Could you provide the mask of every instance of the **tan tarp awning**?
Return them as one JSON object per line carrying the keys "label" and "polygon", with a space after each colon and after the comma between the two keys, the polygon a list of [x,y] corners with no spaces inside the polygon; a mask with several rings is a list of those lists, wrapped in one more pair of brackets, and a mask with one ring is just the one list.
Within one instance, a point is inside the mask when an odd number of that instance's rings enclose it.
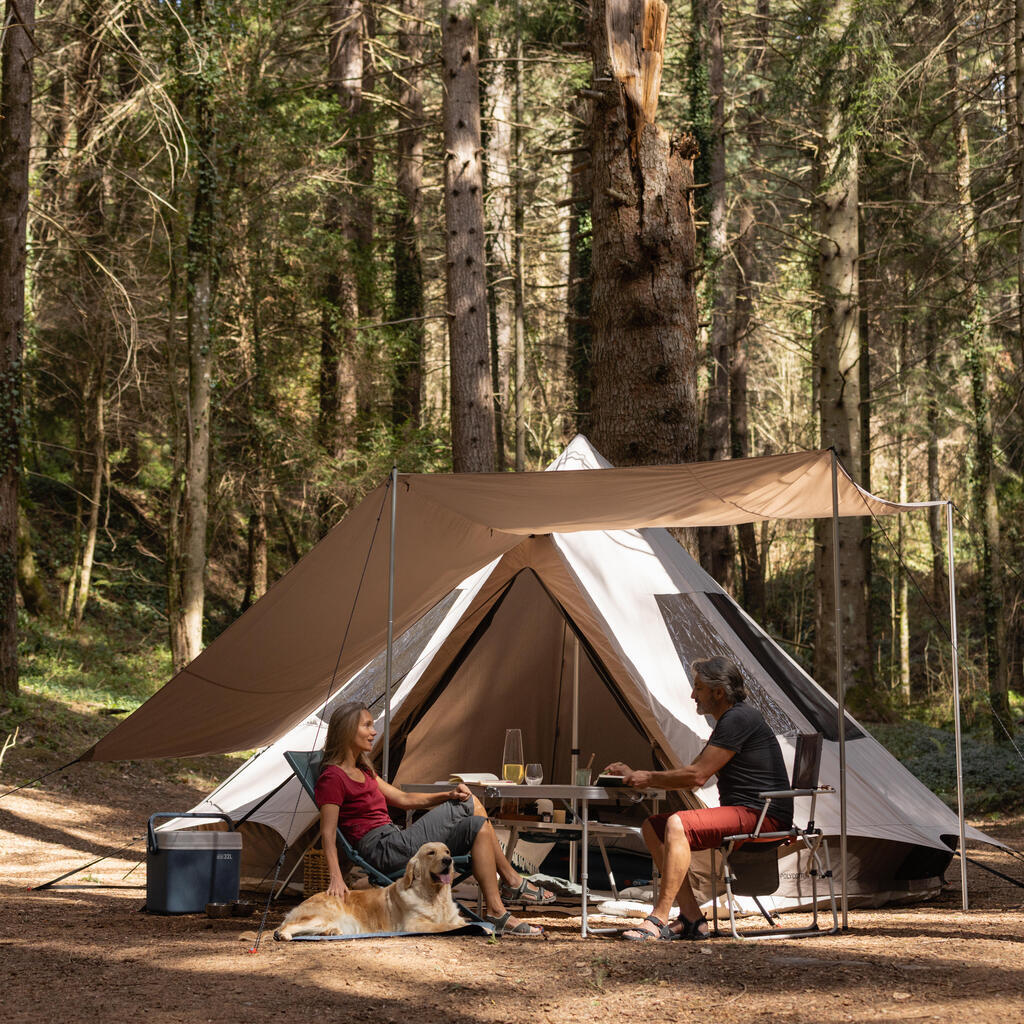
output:
{"label": "tan tarp awning", "polygon": [[[138,710],[83,755],[83,760],[135,759],[228,752],[264,746],[295,725],[383,648],[386,639],[389,552],[390,484],[377,488],[241,617]],[[780,518],[823,518],[832,516],[831,451],[674,466],[516,474],[401,475],[397,487],[395,634],[400,634],[466,577],[532,535],[665,526],[728,525]],[[841,516],[886,515],[907,507],[877,499],[861,489],[840,469],[837,506]]]}

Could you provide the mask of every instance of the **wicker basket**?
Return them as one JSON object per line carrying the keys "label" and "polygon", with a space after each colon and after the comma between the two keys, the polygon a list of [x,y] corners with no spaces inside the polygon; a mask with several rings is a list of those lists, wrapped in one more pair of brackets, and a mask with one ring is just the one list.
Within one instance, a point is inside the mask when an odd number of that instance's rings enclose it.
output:
{"label": "wicker basket", "polygon": [[327,862],[322,848],[314,847],[306,851],[303,858],[303,894],[307,899],[312,895],[326,890],[331,882]]}

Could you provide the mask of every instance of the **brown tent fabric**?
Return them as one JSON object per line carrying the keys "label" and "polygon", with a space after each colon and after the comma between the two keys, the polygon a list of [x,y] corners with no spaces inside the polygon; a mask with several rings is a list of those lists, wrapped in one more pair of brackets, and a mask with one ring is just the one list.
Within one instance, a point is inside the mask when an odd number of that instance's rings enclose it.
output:
{"label": "brown tent fabric", "polygon": [[[390,481],[377,488],[254,605],[148,701],[82,756],[82,760],[136,759],[220,753],[264,746],[298,723],[383,648],[387,631]],[[674,466],[518,474],[402,475],[398,476],[394,629],[398,636],[469,575],[533,535],[664,526],[726,525],[775,518],[818,518],[832,516],[832,452],[816,452]],[[891,514],[905,507],[878,499],[859,488],[839,467],[839,515]]]}

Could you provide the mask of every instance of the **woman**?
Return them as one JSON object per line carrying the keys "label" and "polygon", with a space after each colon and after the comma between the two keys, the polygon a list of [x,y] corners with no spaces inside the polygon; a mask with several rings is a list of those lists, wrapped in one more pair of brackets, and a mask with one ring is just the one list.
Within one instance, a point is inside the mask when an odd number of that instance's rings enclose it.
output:
{"label": "woman", "polygon": [[[348,891],[339,864],[335,834],[338,828],[363,857],[387,875],[401,869],[424,842],[444,842],[454,856],[470,853],[473,875],[479,884],[485,906],[485,916],[499,934],[540,935],[542,930],[512,916],[501,897],[523,903],[542,904],[553,903],[554,895],[526,881],[506,859],[483,807],[463,783],[444,793],[411,795],[378,778],[368,758],[376,736],[372,715],[363,703],[348,701],[331,714],[325,741],[321,773],[314,792],[320,812],[321,836],[330,875],[328,893],[344,899]],[[403,810],[433,808],[404,831],[393,824],[387,810],[387,805]]]}

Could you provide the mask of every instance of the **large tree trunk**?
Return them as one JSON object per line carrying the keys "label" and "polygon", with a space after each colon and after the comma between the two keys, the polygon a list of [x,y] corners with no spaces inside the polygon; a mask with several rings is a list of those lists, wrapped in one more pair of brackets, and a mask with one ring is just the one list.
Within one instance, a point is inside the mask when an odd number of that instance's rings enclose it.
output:
{"label": "large tree trunk", "polygon": [[423,0],[402,0],[398,39],[398,48],[402,63],[397,83],[398,117],[397,154],[397,200],[394,218],[394,317],[398,340],[391,420],[397,426],[408,424],[418,427],[421,419],[425,332],[423,319],[425,310],[421,233],[423,163],[423,45],[422,38]]}
{"label": "large tree trunk", "polygon": [[[817,197],[820,301],[820,329],[815,344],[821,438],[824,446],[832,446],[848,472],[858,479],[861,471],[859,346],[858,207],[858,155],[855,144],[842,145],[842,118],[838,82],[830,79],[822,104],[822,122],[816,170],[820,184]],[[840,622],[846,685],[866,700],[870,698],[871,657],[865,645],[866,613],[862,549],[863,529],[859,519],[841,519],[838,531]],[[836,693],[836,622],[834,590],[832,522],[817,520],[815,530],[817,613],[814,669],[817,680],[831,692]],[[848,0],[837,0],[827,15],[827,31],[837,40],[853,16]]]}
{"label": "large tree trunk", "polygon": [[592,430],[596,445],[616,465],[683,463],[697,458],[696,353],[697,322],[694,283],[695,232],[690,200],[695,145],[689,137],[673,140],[654,123],[660,86],[667,11],[663,0],[594,0],[591,25],[595,98],[591,128],[592,150],[593,295],[592,300],[593,359]]}
{"label": "large tree trunk", "polygon": [[0,409],[0,693],[17,694],[18,685],[16,583],[17,578],[20,453],[20,428],[24,318],[29,157],[31,140],[32,62],[34,54],[35,0],[10,0],[5,4],[0,65],[0,237]]}
{"label": "large tree trunk", "polygon": [[993,739],[1004,743],[1009,737],[1010,718],[1006,655],[1006,628],[1002,608],[1002,563],[993,446],[993,432],[989,393],[985,322],[987,317],[977,285],[978,261],[974,206],[971,191],[971,164],[968,129],[962,106],[957,47],[959,35],[955,0],[946,0],[944,15],[947,40],[946,57],[951,107],[951,123],[956,145],[956,223],[960,242],[965,304],[967,314],[962,344],[971,387],[974,416],[974,463],[971,484],[976,529],[982,535],[980,568],[990,703],[993,715]]}
{"label": "large tree trunk", "polygon": [[[731,453],[730,424],[731,371],[730,290],[733,262],[729,257],[727,237],[724,57],[721,0],[710,0],[707,4],[708,36],[708,74],[711,109],[711,142],[709,196],[709,224],[706,260],[708,279],[706,284],[711,315],[707,416],[704,433],[704,457],[709,460],[726,459]],[[700,531],[702,565],[729,594],[735,590],[734,571],[735,554],[731,527],[707,527]]]}
{"label": "large tree trunk", "polygon": [[485,472],[494,471],[495,427],[488,336],[478,63],[478,45],[475,0],[444,0],[442,20],[442,52],[444,99],[444,181],[447,267],[446,290],[451,373],[451,422],[453,467],[456,472]]}

